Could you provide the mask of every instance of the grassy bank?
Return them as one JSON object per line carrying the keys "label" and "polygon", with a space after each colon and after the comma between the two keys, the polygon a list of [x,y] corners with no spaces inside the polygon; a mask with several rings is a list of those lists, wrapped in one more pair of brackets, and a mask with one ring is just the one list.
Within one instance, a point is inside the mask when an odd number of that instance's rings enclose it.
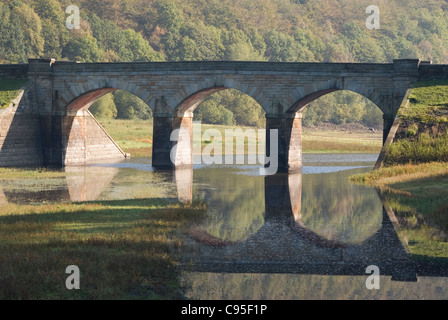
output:
{"label": "grassy bank", "polygon": [[[303,128],[303,134],[302,138],[303,146],[303,152],[308,153],[317,153],[321,152],[328,153],[380,153],[382,142],[382,132],[371,132],[367,130],[346,130],[344,131],[333,128]],[[133,157],[150,156],[152,149],[153,124],[151,120],[106,120],[100,122],[106,130],[124,151],[130,153]],[[252,129],[257,133],[257,129],[252,127],[232,126],[212,125],[202,124],[201,129],[202,132],[209,129],[214,129],[218,130],[222,138],[218,142],[224,141],[226,129],[235,130],[241,129],[243,132]],[[249,145],[253,145],[259,143],[258,138],[249,140]],[[212,141],[202,141],[202,148],[208,145]],[[246,143],[245,152],[250,148]],[[259,142],[264,144],[265,137]]]}
{"label": "grassy bank", "polygon": [[415,84],[409,97],[408,104],[403,108],[399,110],[399,114],[401,122],[393,143],[387,147],[387,155],[385,161],[385,165],[389,166],[397,164],[416,163],[425,163],[437,161],[448,161],[448,81],[420,81]]}
{"label": "grassy bank", "polygon": [[379,187],[393,186],[399,183],[406,183],[421,179],[428,179],[443,175],[448,174],[448,163],[444,162],[430,162],[432,163],[416,164],[409,163],[407,164],[381,168],[381,169],[362,174],[355,175],[349,178],[351,181],[357,183],[363,183]]}
{"label": "grassy bank", "polygon": [[[178,253],[183,245],[179,231],[202,216],[203,209],[202,205],[184,205],[174,200],[158,197],[145,197],[141,193],[138,198],[74,203],[70,201],[32,205],[3,202],[0,208],[0,299],[179,299],[183,299],[182,290],[177,269]],[[27,184],[61,177],[62,172],[47,170],[37,171],[31,170],[5,169],[1,168],[0,173],[1,186],[7,186],[10,181],[27,178]],[[65,281],[69,275],[64,272],[68,265],[77,265],[80,269],[81,290],[66,290]],[[149,188],[147,194],[154,192]]]}
{"label": "grassy bank", "polygon": [[412,162],[415,163],[427,163],[437,161],[448,161],[448,133],[437,137],[432,136],[427,133],[421,133],[417,139],[413,140],[404,140],[406,139],[399,140],[386,147],[387,156],[384,163],[388,166],[398,164],[404,164]]}
{"label": "grassy bank", "polygon": [[444,123],[448,122],[447,114],[448,114],[448,80],[437,80],[435,81],[420,81],[415,84],[411,94],[409,97],[409,104],[407,108],[399,111],[401,119],[412,120],[422,123]]}

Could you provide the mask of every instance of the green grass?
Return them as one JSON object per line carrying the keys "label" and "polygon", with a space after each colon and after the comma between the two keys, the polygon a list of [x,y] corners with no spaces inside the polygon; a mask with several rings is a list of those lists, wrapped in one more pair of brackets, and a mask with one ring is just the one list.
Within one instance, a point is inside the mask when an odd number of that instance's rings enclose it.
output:
{"label": "green grass", "polygon": [[27,80],[19,80],[1,79],[0,82],[0,109],[2,109],[7,108],[13,99],[17,96],[20,91],[20,87],[21,88],[26,84]]}
{"label": "green grass", "polygon": [[356,132],[333,130],[327,130],[303,128],[302,144],[304,153],[379,153],[382,146],[382,132]]}
{"label": "green grass", "polygon": [[422,163],[440,161],[448,162],[448,133],[438,137],[433,137],[426,133],[422,133],[416,140],[409,140],[405,139],[399,140],[386,147],[386,157],[384,163],[387,166],[398,164],[403,164],[411,162],[414,163]]}
{"label": "green grass", "polygon": [[59,178],[64,177],[68,174],[61,169],[39,168],[0,168],[0,180],[6,180],[12,179],[14,180],[21,179],[40,178],[38,179],[55,178]]}
{"label": "green grass", "polygon": [[[303,152],[324,153],[352,153],[356,152],[373,153],[379,153],[382,145],[382,133],[362,132],[347,132],[335,130],[320,130],[304,128],[302,137],[303,145]],[[133,157],[151,156],[152,150],[153,124],[152,120],[99,120],[102,125],[105,129],[122,149]],[[240,126],[229,126],[202,124],[201,127],[202,132],[209,129],[217,129],[222,137],[217,139],[219,143],[225,140],[225,131],[229,129],[234,130],[241,129],[243,134],[240,133],[236,136],[242,136],[246,130],[253,129],[256,135],[256,139],[250,139],[249,146],[246,141],[245,150],[246,154],[250,145],[258,144],[258,132],[257,128]],[[210,143],[213,138],[209,141],[201,141],[202,149]],[[265,144],[264,135],[260,143]],[[234,150],[236,150],[235,142],[234,144]]]}
{"label": "green grass", "polygon": [[399,138],[387,147],[384,165],[389,166],[398,164],[413,163],[424,163],[438,161],[448,161],[448,133],[445,132],[448,121],[448,80],[438,80],[436,81],[420,81],[415,84],[409,97],[409,102],[406,107],[399,110],[399,114],[402,120],[403,131]]}
{"label": "green grass", "polygon": [[153,122],[152,120],[103,120],[99,119],[99,121],[108,133],[120,147],[125,152],[130,153],[132,157],[139,157],[150,156],[152,152]]}
{"label": "green grass", "polygon": [[[183,243],[182,231],[203,217],[204,207],[203,203],[183,204],[174,199],[166,198],[167,188],[162,185],[157,188],[144,188],[123,200],[107,200],[84,202],[71,202],[67,200],[55,203],[41,202],[30,204],[21,204],[2,202],[0,209],[0,300],[43,299],[182,299],[183,288],[181,284],[177,267]],[[78,175],[78,171],[67,173],[57,169],[22,169],[0,168],[0,181],[4,191],[12,184],[20,185],[25,189],[27,185],[46,185],[51,181],[65,185],[67,175]],[[64,272],[68,265],[77,265],[80,269],[81,290],[66,290],[65,281],[69,275]],[[146,178],[125,175],[117,178],[130,183],[140,183]]]}
{"label": "green grass", "polygon": [[367,184],[380,187],[387,186],[397,183],[411,181],[424,178],[429,178],[441,175],[448,174],[448,163],[444,162],[430,162],[432,163],[416,164],[412,164],[410,163],[402,165],[397,165],[389,167],[383,167],[377,170],[361,174],[355,175],[350,177],[351,182]]}
{"label": "green grass", "polygon": [[403,110],[400,110],[400,114],[401,118],[423,122],[430,122],[441,123],[448,122],[448,80],[438,80],[436,81],[421,81],[416,83],[409,98],[409,104],[407,108]]}
{"label": "green grass", "polygon": [[[0,206],[0,299],[16,300],[21,299],[183,299],[175,252],[179,251],[183,244],[179,236],[179,228],[201,217],[202,207],[187,206],[164,199],[130,199],[114,201],[102,201],[86,203],[64,203],[37,206],[8,204]],[[81,290],[67,290],[65,286],[65,268],[70,265],[77,265],[80,269]]]}

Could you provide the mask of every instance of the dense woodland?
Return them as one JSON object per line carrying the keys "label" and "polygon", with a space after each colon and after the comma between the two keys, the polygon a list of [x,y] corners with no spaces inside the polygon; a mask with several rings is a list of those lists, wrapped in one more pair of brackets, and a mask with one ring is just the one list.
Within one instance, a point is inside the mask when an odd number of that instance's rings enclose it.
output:
{"label": "dense woodland", "polygon": [[[231,60],[307,62],[369,62],[378,63],[391,62],[396,58],[418,58],[436,63],[448,63],[448,3],[443,0],[375,0],[359,1],[341,0],[152,0],[0,0],[0,63],[21,63],[32,57],[51,57],[60,60],[76,60],[81,62]],[[320,98],[305,110],[304,124],[359,122],[371,126],[381,125],[381,114],[377,107],[359,95],[340,92]],[[195,116],[206,122],[220,124],[263,125],[264,113],[260,106],[249,97],[235,90],[227,90],[213,95],[197,108]],[[99,118],[144,119],[151,117],[151,110],[133,95],[119,91],[101,99],[90,108]],[[74,4],[80,8],[81,16],[80,29],[68,30],[65,26],[67,6]],[[369,30],[366,26],[366,8],[373,3],[380,8],[380,29]]]}

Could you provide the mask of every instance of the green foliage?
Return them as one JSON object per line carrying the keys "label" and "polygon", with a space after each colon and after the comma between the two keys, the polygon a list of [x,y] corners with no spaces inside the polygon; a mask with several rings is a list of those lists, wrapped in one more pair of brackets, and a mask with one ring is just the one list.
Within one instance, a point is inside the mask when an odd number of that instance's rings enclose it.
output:
{"label": "green foliage", "polygon": [[97,62],[101,61],[102,53],[99,48],[96,38],[89,35],[84,35],[84,36],[72,38],[67,44],[62,53],[64,57],[67,57],[70,61],[91,62]]}
{"label": "green foliage", "polygon": [[111,21],[107,21],[101,20],[97,15],[92,15],[90,22],[94,38],[98,39],[100,49],[107,53],[107,57],[112,61],[121,61],[125,62],[140,61],[160,61],[164,59],[161,54],[156,52],[142,36],[142,35],[131,29],[122,30]]}
{"label": "green foliage", "polygon": [[157,24],[164,29],[172,31],[177,30],[182,26],[184,20],[182,14],[176,5],[175,1],[169,0],[159,0],[156,4],[159,14],[159,18]]}
{"label": "green foliage", "polygon": [[19,23],[18,24],[23,33],[23,40],[26,45],[24,46],[25,50],[25,54],[30,58],[37,58],[41,56],[43,52],[44,46],[44,40],[41,34],[42,32],[42,26],[40,17],[30,7],[25,4],[14,7],[11,14],[18,19]]}
{"label": "green foliage", "polygon": [[226,60],[235,61],[257,61],[264,60],[264,58],[256,48],[252,44],[249,36],[242,31],[235,28],[233,28],[229,31],[223,31],[221,37],[225,50],[224,56]]}
{"label": "green foliage", "polygon": [[265,40],[267,48],[266,53],[270,61],[289,62],[309,62],[315,61],[314,54],[305,46],[295,40],[294,37],[274,30],[272,30],[265,34]]}
{"label": "green foliage", "polygon": [[144,102],[136,96],[132,94],[125,91],[118,90],[113,94],[116,107],[117,111],[116,119],[131,119],[136,118],[144,120],[148,119],[152,117],[152,112],[149,106]]}
{"label": "green foliage", "polygon": [[114,98],[113,94],[110,93],[105,95],[93,103],[89,110],[96,118],[101,119],[115,119],[117,116],[117,109],[115,105]]}
{"label": "green foliage", "polygon": [[400,116],[404,119],[408,119],[416,121],[429,122],[433,122],[435,123],[447,121],[446,116],[443,116],[447,111],[448,101],[448,81],[442,80],[438,80],[436,81],[420,81],[415,84],[410,96],[409,97],[409,106],[405,109],[400,111]]}
{"label": "green foliage", "polygon": [[34,4],[34,10],[41,19],[42,26],[42,30],[41,34],[44,42],[43,52],[43,56],[48,57],[62,57],[62,50],[67,43],[69,35],[68,31],[65,27],[65,19],[64,13],[59,3],[55,0],[37,0]]}
{"label": "green foliage", "polygon": [[216,124],[224,124],[231,125],[235,124],[245,126],[255,126],[260,127],[264,126],[264,122],[265,112],[257,102],[248,96],[236,90],[230,89],[215,93],[208,98],[197,107],[195,111],[195,118],[205,123]]}
{"label": "green foliage", "polygon": [[19,18],[17,15],[12,15],[10,7],[8,5],[0,3],[0,35],[1,33],[0,42],[0,63],[14,63],[25,62],[27,58],[26,54],[24,37]]}
{"label": "green foliage", "polygon": [[338,91],[333,93],[327,94],[312,102],[307,106],[303,112],[303,124],[306,126],[318,125],[324,122],[329,122],[337,124],[350,123],[361,123],[370,127],[380,127],[382,124],[382,112],[377,106],[367,99],[360,95],[353,92],[344,90],[345,91]]}
{"label": "green foliage", "polygon": [[212,124],[216,124],[233,125],[235,124],[235,120],[232,112],[221,105],[219,97],[214,96],[209,98],[201,104],[197,109],[195,117],[196,119],[205,123]]}
{"label": "green foliage", "polygon": [[152,112],[149,106],[139,98],[128,92],[119,90],[112,93],[106,94],[93,103],[89,110],[95,117],[102,120],[117,119],[122,119],[127,120],[134,119],[147,120],[152,118]]}
{"label": "green foliage", "polygon": [[406,140],[398,140],[387,147],[386,152],[387,155],[384,164],[388,166],[398,164],[403,164],[411,162],[414,163],[423,163],[435,161],[439,161],[448,162],[448,134],[438,137],[432,137],[428,134],[423,133],[417,139],[412,141]]}
{"label": "green foliage", "polygon": [[417,134],[418,130],[418,125],[419,124],[415,123],[413,124],[407,128],[406,133],[407,136],[410,137],[415,136]]}
{"label": "green foliage", "polygon": [[20,88],[26,84],[26,80],[17,80],[7,79],[4,79],[0,80],[0,109],[3,109],[9,106],[11,102],[19,93]]}

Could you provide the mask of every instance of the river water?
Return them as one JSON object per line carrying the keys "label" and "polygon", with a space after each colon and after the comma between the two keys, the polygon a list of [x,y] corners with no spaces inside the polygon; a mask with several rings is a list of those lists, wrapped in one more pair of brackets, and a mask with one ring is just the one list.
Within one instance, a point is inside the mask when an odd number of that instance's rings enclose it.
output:
{"label": "river water", "polygon": [[[174,201],[201,203],[206,204],[206,214],[199,222],[182,231],[185,245],[179,255],[182,282],[187,299],[409,299],[448,299],[448,266],[439,266],[430,274],[423,272],[413,259],[406,242],[400,235],[400,226],[393,211],[383,206],[378,190],[372,187],[350,183],[348,177],[354,174],[371,171],[378,155],[366,154],[304,154],[302,173],[292,174],[280,173],[270,176],[259,176],[259,166],[235,165],[198,166],[174,172],[153,170],[150,158],[137,158],[117,163],[103,163],[85,167],[75,167],[65,169],[78,174],[68,175],[63,185],[59,180],[46,180],[45,185],[26,180],[2,186],[0,202],[34,203],[68,201],[112,200],[134,198],[142,194],[156,198],[170,198]],[[369,266],[380,272],[378,277],[366,270]]]}

